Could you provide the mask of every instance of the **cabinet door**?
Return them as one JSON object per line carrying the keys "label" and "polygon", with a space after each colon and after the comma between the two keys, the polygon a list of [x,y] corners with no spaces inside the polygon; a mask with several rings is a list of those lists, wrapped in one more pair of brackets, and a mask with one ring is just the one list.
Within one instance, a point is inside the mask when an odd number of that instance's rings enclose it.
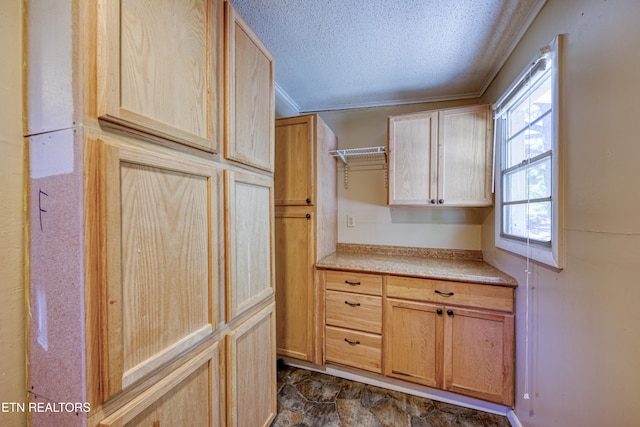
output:
{"label": "cabinet door", "polygon": [[514,318],[512,314],[506,314],[459,308],[447,307],[447,312],[445,325],[444,386],[446,390],[510,406],[513,405],[513,368],[512,363],[514,355],[513,335],[514,331]]}
{"label": "cabinet door", "polygon": [[277,324],[277,352],[282,355],[304,360],[311,361],[313,356],[313,323],[314,303],[313,250],[314,244],[312,211],[305,208],[293,208],[276,211],[275,218],[276,253],[276,302]]}
{"label": "cabinet door", "polygon": [[263,176],[227,171],[225,175],[226,220],[227,231],[226,258],[227,262],[226,317],[228,321],[272,295],[274,291],[274,272],[272,266],[273,240],[272,223],[272,180]]}
{"label": "cabinet door", "polygon": [[488,104],[468,107],[443,110],[439,113],[439,143],[438,178],[438,203],[448,206],[490,206],[492,202],[491,188],[492,168],[492,139],[491,110]]}
{"label": "cabinet door", "polygon": [[436,198],[437,187],[436,183],[437,139],[438,126],[437,111],[389,117],[388,123],[388,156],[389,168],[388,205],[427,205]]}
{"label": "cabinet door", "polygon": [[273,56],[229,2],[225,2],[226,36],[225,40],[226,74],[227,131],[225,141],[225,157],[232,160],[269,171],[273,171],[274,165],[274,76]]}
{"label": "cabinet door", "polygon": [[141,135],[149,135],[175,141],[213,152],[217,151],[217,144],[222,135],[223,15],[222,0],[161,0],[150,2],[143,0],[98,0],[97,115],[107,125],[111,123],[129,128]]}
{"label": "cabinet door", "polygon": [[384,375],[437,388],[442,388],[443,332],[443,315],[437,310],[442,310],[441,306],[429,304],[389,299],[385,300],[384,340],[384,349],[383,353],[384,367]]}
{"label": "cabinet door", "polygon": [[276,365],[275,342],[275,321],[274,304],[272,304],[243,323],[228,336],[228,371],[227,386],[228,392],[227,409],[229,426],[238,427],[260,426],[267,427],[276,415]]}
{"label": "cabinet door", "polygon": [[315,131],[315,117],[310,115],[276,120],[275,141],[275,159],[276,163],[274,177],[275,183],[274,196],[276,205],[302,206],[315,204],[314,182],[315,170]]}
{"label": "cabinet door", "polygon": [[218,311],[217,307],[219,278],[218,249],[219,200],[218,173],[213,167],[203,162],[149,151],[114,142],[90,141],[85,146],[87,161],[86,218],[88,243],[87,274],[92,340],[99,343],[99,347],[90,346],[89,362],[96,373],[100,372],[101,394],[104,401],[151,372],[163,366],[210,336],[217,327]]}
{"label": "cabinet door", "polygon": [[133,398],[114,413],[97,424],[101,427],[135,427],[174,426],[187,425],[216,427],[224,424],[224,416],[221,398],[223,394],[221,378],[219,347],[217,343],[210,348],[195,356],[148,389]]}

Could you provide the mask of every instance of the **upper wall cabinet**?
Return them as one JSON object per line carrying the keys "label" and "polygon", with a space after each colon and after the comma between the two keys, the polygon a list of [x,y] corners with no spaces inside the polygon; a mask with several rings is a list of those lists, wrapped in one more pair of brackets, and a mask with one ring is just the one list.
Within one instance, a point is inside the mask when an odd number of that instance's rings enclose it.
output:
{"label": "upper wall cabinet", "polygon": [[226,70],[225,76],[226,96],[226,105],[225,158],[273,173],[274,163],[274,119],[275,112],[274,89],[274,63],[272,55],[230,3],[225,2],[225,48]]}
{"label": "upper wall cabinet", "polygon": [[491,180],[492,174],[492,126],[490,105],[486,104],[415,113],[388,117],[389,169],[388,204],[403,206],[490,206],[492,202]]}
{"label": "upper wall cabinet", "polygon": [[113,124],[125,127],[139,134],[171,140],[215,153],[222,135],[222,107],[223,21],[222,0],[159,0],[152,2],[144,0],[99,0],[98,11],[97,86],[97,115],[106,125]]}

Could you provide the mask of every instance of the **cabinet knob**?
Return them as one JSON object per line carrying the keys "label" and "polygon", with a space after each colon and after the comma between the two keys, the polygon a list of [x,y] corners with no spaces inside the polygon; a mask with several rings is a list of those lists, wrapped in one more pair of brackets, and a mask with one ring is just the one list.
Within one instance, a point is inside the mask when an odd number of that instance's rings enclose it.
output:
{"label": "cabinet knob", "polygon": [[442,315],[443,314],[443,310],[439,308],[438,308],[436,312],[437,312],[438,315]]}
{"label": "cabinet knob", "polygon": [[431,199],[430,202],[432,204],[436,204],[436,199]]}
{"label": "cabinet knob", "polygon": [[449,316],[453,316],[454,314],[453,310],[452,309],[448,309],[447,311],[447,315]]}
{"label": "cabinet knob", "polygon": [[445,203],[444,199],[439,199],[438,202],[440,204],[444,204]]}
{"label": "cabinet knob", "polygon": [[311,218],[311,214],[307,213],[306,216],[307,219],[310,219]]}
{"label": "cabinet knob", "polygon": [[306,203],[311,203],[311,199],[309,198],[307,198],[306,201]]}

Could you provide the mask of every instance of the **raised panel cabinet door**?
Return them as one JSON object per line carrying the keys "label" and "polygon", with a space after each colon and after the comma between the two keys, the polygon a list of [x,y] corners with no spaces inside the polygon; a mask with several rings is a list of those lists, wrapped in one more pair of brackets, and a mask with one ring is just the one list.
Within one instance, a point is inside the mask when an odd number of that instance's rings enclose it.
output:
{"label": "raised panel cabinet door", "polygon": [[274,125],[275,113],[274,90],[274,62],[271,53],[229,2],[225,2],[226,35],[225,39],[226,75],[226,90],[227,128],[225,142],[225,158],[272,172],[274,168]]}
{"label": "raised panel cabinet door", "polygon": [[92,339],[100,344],[98,353],[89,355],[96,371],[101,373],[101,387],[104,400],[164,365],[210,336],[217,327],[219,274],[221,267],[218,263],[219,241],[220,194],[218,171],[207,163],[99,140],[87,143],[88,165],[87,194],[95,199],[87,201],[86,217],[90,252],[87,273],[89,285]]}
{"label": "raised panel cabinet door", "polygon": [[447,307],[445,327],[444,388],[453,392],[509,406],[513,405],[514,393],[513,359],[514,355],[514,318],[513,314]]}
{"label": "raised panel cabinet door", "polygon": [[276,364],[275,341],[275,307],[273,303],[244,322],[228,336],[227,358],[228,362],[227,395],[227,405],[228,425],[234,427],[268,427],[276,414]]}
{"label": "raised panel cabinet door", "polygon": [[439,140],[440,138],[438,169],[438,201],[445,206],[490,206],[492,202],[492,113],[489,104],[468,107],[442,110],[439,113]]}
{"label": "raised panel cabinet door", "polygon": [[278,354],[303,360],[311,361],[313,357],[313,326],[314,300],[313,249],[314,245],[312,215],[308,209],[301,208],[282,211],[276,211],[275,220],[276,250],[276,282],[277,348]]}
{"label": "raised panel cabinet door", "polygon": [[223,35],[224,29],[222,0],[159,0],[152,2],[145,0],[98,0],[97,67],[97,115],[106,125],[113,124],[131,129],[139,134],[171,140],[215,153],[222,135],[222,119]]}
{"label": "raised panel cabinet door", "polygon": [[273,256],[273,210],[272,179],[260,175],[229,171],[225,171],[225,213],[227,226],[226,260],[227,287],[226,291],[227,303],[226,310],[227,322],[270,296],[274,294],[275,278],[272,264]]}
{"label": "raised panel cabinet door", "polygon": [[390,299],[385,299],[385,317],[383,329],[384,345],[383,355],[384,365],[384,375],[436,388],[442,388],[443,332],[443,322],[442,307],[430,304]]}
{"label": "raised panel cabinet door", "polygon": [[315,204],[314,184],[315,170],[315,117],[310,115],[276,120],[275,137],[275,160],[274,185],[275,205],[302,206]]}
{"label": "raised panel cabinet door", "polygon": [[388,160],[389,166],[388,205],[429,205],[436,197],[437,190],[435,172],[437,165],[437,142],[438,128],[437,111],[431,112],[425,112],[388,117]]}
{"label": "raised panel cabinet door", "polygon": [[193,357],[146,390],[133,398],[114,413],[101,421],[97,426],[104,427],[143,427],[168,426],[183,426],[187,425],[207,427],[219,427],[224,421],[224,416],[221,398],[223,394],[220,364],[219,346],[218,343]]}

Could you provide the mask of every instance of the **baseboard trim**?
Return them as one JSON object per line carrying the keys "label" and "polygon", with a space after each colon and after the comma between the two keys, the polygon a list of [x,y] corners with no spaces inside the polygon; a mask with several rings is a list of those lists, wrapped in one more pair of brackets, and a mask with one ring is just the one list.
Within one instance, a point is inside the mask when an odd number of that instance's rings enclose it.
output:
{"label": "baseboard trim", "polygon": [[379,387],[385,388],[404,393],[418,396],[442,402],[504,416],[508,419],[512,427],[523,427],[513,412],[512,408],[435,389],[405,382],[340,366],[329,364],[321,366],[290,358],[284,357],[279,357],[285,365],[322,373]]}

